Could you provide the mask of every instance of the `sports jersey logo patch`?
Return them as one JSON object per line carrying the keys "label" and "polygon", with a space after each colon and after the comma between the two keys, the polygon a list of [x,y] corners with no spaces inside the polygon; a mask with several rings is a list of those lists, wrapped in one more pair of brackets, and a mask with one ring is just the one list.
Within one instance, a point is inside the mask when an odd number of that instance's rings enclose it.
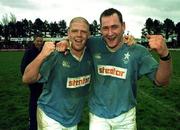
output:
{"label": "sports jersey logo patch", "polygon": [[67,78],[67,82],[66,87],[69,88],[75,88],[82,87],[90,83],[91,77],[91,75],[86,75],[84,76],[72,78]]}
{"label": "sports jersey logo patch", "polygon": [[91,65],[91,61],[89,60],[87,61],[88,65]]}
{"label": "sports jersey logo patch", "polygon": [[97,53],[93,56],[97,59],[101,59],[101,54],[99,53]]}
{"label": "sports jersey logo patch", "polygon": [[62,61],[62,66],[68,68],[70,68],[70,63],[67,61]]}
{"label": "sports jersey logo patch", "polygon": [[122,79],[126,79],[127,69],[119,67],[104,65],[99,65],[98,68],[98,74],[101,75],[114,77]]}
{"label": "sports jersey logo patch", "polygon": [[129,58],[130,56],[129,52],[128,52],[124,54],[124,56],[123,60],[124,64],[127,64],[129,62]]}

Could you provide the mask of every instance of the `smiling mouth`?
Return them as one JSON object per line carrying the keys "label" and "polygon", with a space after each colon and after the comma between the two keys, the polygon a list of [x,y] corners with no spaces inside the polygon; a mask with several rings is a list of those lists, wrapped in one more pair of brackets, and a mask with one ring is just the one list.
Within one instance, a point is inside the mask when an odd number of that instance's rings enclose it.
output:
{"label": "smiling mouth", "polygon": [[75,39],[74,41],[79,44],[80,44],[84,41],[80,39],[79,39]]}
{"label": "smiling mouth", "polygon": [[110,41],[113,41],[117,38],[115,37],[108,37],[106,38]]}
{"label": "smiling mouth", "polygon": [[75,40],[75,42],[82,42],[82,40]]}

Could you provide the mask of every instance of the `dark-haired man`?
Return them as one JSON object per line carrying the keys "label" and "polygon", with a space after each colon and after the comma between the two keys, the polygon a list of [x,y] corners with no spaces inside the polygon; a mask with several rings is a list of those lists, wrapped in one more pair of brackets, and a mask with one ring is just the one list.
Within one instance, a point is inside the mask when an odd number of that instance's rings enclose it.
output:
{"label": "dark-haired man", "polygon": [[172,71],[172,67],[171,58],[168,49],[166,45],[165,40],[161,35],[148,35],[149,45],[151,49],[156,51],[160,58],[159,65],[157,62],[152,56],[148,50],[148,49],[138,44],[136,44],[129,46],[123,42],[123,34],[125,30],[125,23],[123,20],[122,15],[117,9],[111,8],[106,10],[101,14],[100,19],[100,29],[103,36],[96,37],[92,37],[88,40],[87,47],[89,49],[93,59],[95,76],[92,89],[90,95],[89,103],[90,111],[90,130],[136,130],[136,98],[137,80],[141,78],[144,74],[146,76],[153,82],[158,86],[167,86],[169,82]]}

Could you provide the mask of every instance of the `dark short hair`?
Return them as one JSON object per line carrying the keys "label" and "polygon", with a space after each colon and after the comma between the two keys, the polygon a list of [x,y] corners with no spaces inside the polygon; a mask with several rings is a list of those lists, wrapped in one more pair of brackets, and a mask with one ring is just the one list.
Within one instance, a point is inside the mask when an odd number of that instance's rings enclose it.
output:
{"label": "dark short hair", "polygon": [[42,33],[35,33],[33,36],[34,41],[37,37],[43,37]]}
{"label": "dark short hair", "polygon": [[117,14],[120,22],[123,23],[123,18],[121,12],[116,9],[112,8],[110,8],[105,10],[104,10],[100,16],[100,24],[102,24],[102,20],[101,22],[102,18],[102,17],[106,16],[110,16],[114,14]]}

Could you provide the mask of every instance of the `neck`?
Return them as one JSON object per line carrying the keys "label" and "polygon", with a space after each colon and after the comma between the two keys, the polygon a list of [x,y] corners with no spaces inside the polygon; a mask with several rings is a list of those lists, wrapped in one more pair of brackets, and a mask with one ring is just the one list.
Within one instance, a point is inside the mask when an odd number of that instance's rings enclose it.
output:
{"label": "neck", "polygon": [[71,49],[71,53],[77,57],[80,58],[82,56],[83,52],[83,49],[82,51],[78,51],[73,49]]}
{"label": "neck", "polygon": [[116,47],[112,48],[108,47],[108,45],[105,46],[107,47],[109,51],[114,52],[115,52],[120,48],[122,47],[123,43],[124,42],[120,42]]}

